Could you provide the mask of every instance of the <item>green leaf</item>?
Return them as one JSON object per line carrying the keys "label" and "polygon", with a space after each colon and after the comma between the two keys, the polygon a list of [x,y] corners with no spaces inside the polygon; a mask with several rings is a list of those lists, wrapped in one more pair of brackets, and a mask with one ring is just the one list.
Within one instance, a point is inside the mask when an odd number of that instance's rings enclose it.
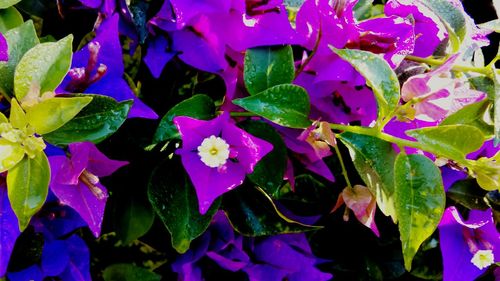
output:
{"label": "green leaf", "polygon": [[207,229],[220,204],[220,200],[215,201],[204,216],[199,213],[197,198],[194,188],[187,176],[183,171],[182,166],[178,161],[167,160],[154,169],[148,184],[148,197],[154,209],[161,219],[170,233],[172,245],[177,252],[181,253],[185,253],[189,248],[191,241],[198,237]]}
{"label": "green leaf", "polygon": [[351,64],[366,80],[368,86],[372,88],[376,98],[379,110],[378,115],[378,119],[381,120],[387,117],[398,105],[400,98],[400,85],[396,74],[385,60],[376,54],[365,51],[350,49],[336,49],[331,47],[333,51],[343,59]]}
{"label": "green leaf", "polygon": [[90,94],[77,94],[71,96],[80,97],[91,97],[92,101],[79,112],[75,117],[58,129],[49,133],[44,135],[44,139],[50,143],[57,145],[66,145],[73,142],[92,141],[90,142],[98,143],[105,139],[117,131],[125,121],[132,105],[132,101],[128,101],[118,102],[112,98],[106,96]]}
{"label": "green leaf", "polygon": [[5,9],[16,4],[22,0],[0,0],[0,9]]}
{"label": "green leaf", "polygon": [[442,125],[444,126],[429,127],[406,131],[406,135],[413,137],[426,146],[431,148],[431,151],[436,151],[441,156],[454,160],[459,160],[464,159],[467,154],[477,150],[481,147],[485,140],[485,136],[483,135],[482,131],[475,127],[468,125]]}
{"label": "green leaf", "polygon": [[274,195],[282,185],[287,162],[287,150],[284,141],[274,128],[266,123],[259,121],[250,121],[239,124],[243,129],[254,136],[269,142],[273,145],[273,150],[257,163],[252,174],[247,175],[252,182],[262,188],[269,194]]}
{"label": "green leaf", "polygon": [[491,101],[493,101],[495,96],[495,82],[490,78],[486,76],[476,76],[478,77],[473,77],[468,79],[472,88],[476,90],[481,91],[485,93],[487,93],[488,97]]}
{"label": "green leaf", "polygon": [[[494,123],[494,141],[496,147],[500,142],[500,77],[497,73],[496,69],[494,67],[493,70],[493,75],[495,93],[494,98],[494,115],[493,119]],[[499,47],[499,51],[500,53],[500,49]]]}
{"label": "green leaf", "polygon": [[48,188],[50,177],[50,169],[47,157],[43,152],[40,152],[32,159],[26,156],[14,167],[8,171],[7,177],[8,195],[12,208],[19,221],[19,227],[22,232],[28,225],[32,216],[40,210],[46,199],[48,192]]}
{"label": "green leaf", "polygon": [[9,58],[8,62],[0,63],[0,91],[13,97],[14,77],[15,69],[21,59],[28,50],[32,49],[35,45],[39,44],[39,42],[33,22],[30,20],[20,26],[6,32],[4,35],[7,41],[9,48],[8,47]]}
{"label": "green leaf", "polygon": [[397,215],[399,220],[398,225],[402,244],[405,267],[409,272],[411,269],[412,261],[420,246],[435,230],[440,221],[444,211],[446,200],[440,171],[431,160],[422,155],[416,154],[409,155],[399,154],[395,163],[394,183],[395,187],[395,203]]}
{"label": "green leaf", "polygon": [[447,191],[447,196],[456,202],[464,206],[469,209],[485,210],[489,208],[484,199],[486,195],[487,191],[480,189],[475,179],[468,179],[455,182]]}
{"label": "green leaf", "polygon": [[177,116],[186,116],[198,119],[205,120],[212,119],[214,116],[215,108],[213,100],[206,95],[198,94],[177,104],[168,111],[166,115],[162,118],[153,138],[153,142],[157,143],[171,139],[179,139],[180,137],[179,133],[176,127],[173,123],[173,118]]}
{"label": "green leaf", "polygon": [[22,16],[17,9],[13,7],[8,7],[10,8],[0,10],[0,31],[2,34],[7,32],[9,30],[17,27],[23,24],[25,22],[24,21]]}
{"label": "green leaf", "polygon": [[294,67],[293,52],[290,45],[284,46],[269,46],[253,48],[247,50],[245,55],[244,68],[244,81],[247,89],[250,95],[254,95],[274,86],[282,84],[289,84],[293,81],[295,69]]}
{"label": "green leaf", "polygon": [[25,128],[27,124],[26,114],[19,104],[16,99],[12,99],[11,101],[10,118],[10,122],[13,127],[21,130]]}
{"label": "green leaf", "polygon": [[70,67],[72,58],[72,45],[73,35],[68,36],[56,42],[42,43],[37,45],[27,52],[22,58],[16,68],[14,76],[14,89],[15,95],[20,101],[24,98],[34,83],[39,84],[41,89],[40,94],[49,91],[53,91],[61,82],[67,73]]}
{"label": "green leaf", "polygon": [[458,125],[460,124],[473,126],[482,131],[486,138],[493,135],[493,126],[485,122],[484,117],[486,112],[490,106],[491,103],[487,100],[483,100],[483,101],[465,106],[463,108],[449,116],[440,123],[440,126],[445,125]]}
{"label": "green leaf", "polygon": [[92,97],[70,97],[68,98],[58,97],[48,99],[37,104],[27,110],[26,115],[29,124],[34,127],[36,133],[41,135],[49,133],[61,127],[73,118],[87,105],[92,101]]}
{"label": "green leaf", "polygon": [[500,19],[494,19],[496,20],[489,21],[485,23],[479,24],[478,25],[480,28],[485,29],[491,30],[497,33],[500,33]]}
{"label": "green leaf", "polygon": [[298,233],[320,229],[321,227],[302,224],[286,217],[280,213],[270,197],[261,189],[257,187],[243,186],[223,195],[223,207],[234,229],[245,236],[261,236],[291,233]]}
{"label": "green leaf", "polygon": [[310,107],[309,97],[305,89],[299,86],[288,84],[283,84],[272,87],[258,94],[249,97],[233,100],[233,103],[247,110],[263,117],[275,123],[286,127],[297,128],[306,128],[312,124],[308,118]]}
{"label": "green leaf", "polygon": [[136,266],[132,264],[114,264],[107,267],[103,272],[103,277],[104,281],[161,281],[161,276],[144,268]]}
{"label": "green leaf", "polygon": [[372,15],[371,11],[373,6],[373,0],[361,0],[355,5],[354,10],[354,14],[357,20],[360,21],[370,18]]}
{"label": "green leaf", "polygon": [[455,34],[462,43],[466,35],[466,21],[462,11],[457,7],[456,7],[447,0],[427,0],[421,2],[431,9],[443,22],[452,32],[454,36]]}
{"label": "green leaf", "polygon": [[394,185],[393,181],[394,175],[394,164],[397,155],[393,148],[392,144],[374,137],[346,132],[336,136],[348,147],[353,162],[356,169],[363,180],[372,193],[376,196],[377,204],[382,212],[387,216],[391,216],[394,222],[398,219],[395,211],[394,200],[393,196],[394,192]]}
{"label": "green leaf", "polygon": [[152,226],[154,222],[154,212],[150,205],[142,202],[133,197],[129,197],[127,201],[123,200],[120,200],[120,205],[124,204],[123,208],[119,209],[122,211],[118,214],[119,223],[116,231],[119,238],[124,244],[128,244],[146,234]]}
{"label": "green leaf", "polygon": [[11,142],[5,139],[0,138],[0,173],[9,170],[19,163],[23,159],[25,152],[23,148],[20,144]]}

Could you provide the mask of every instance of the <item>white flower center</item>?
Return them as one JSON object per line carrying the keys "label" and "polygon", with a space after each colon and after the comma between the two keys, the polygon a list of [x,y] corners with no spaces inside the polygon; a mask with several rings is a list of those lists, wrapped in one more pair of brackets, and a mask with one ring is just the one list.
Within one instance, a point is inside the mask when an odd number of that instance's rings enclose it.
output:
{"label": "white flower center", "polygon": [[204,139],[200,146],[198,146],[198,154],[200,157],[202,162],[209,167],[214,168],[224,165],[229,157],[229,146],[224,139],[213,135],[209,137]]}
{"label": "white flower center", "polygon": [[489,266],[494,263],[494,256],[492,250],[478,250],[474,255],[471,260],[471,264],[472,263],[478,268],[482,270],[483,269]]}

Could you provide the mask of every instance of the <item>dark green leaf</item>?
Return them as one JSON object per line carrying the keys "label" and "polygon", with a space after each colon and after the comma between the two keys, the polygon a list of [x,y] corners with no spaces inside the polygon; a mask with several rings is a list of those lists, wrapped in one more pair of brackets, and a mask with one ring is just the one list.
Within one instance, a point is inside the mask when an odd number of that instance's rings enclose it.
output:
{"label": "dark green leaf", "polygon": [[47,157],[43,152],[39,152],[36,157],[32,159],[26,156],[14,167],[8,171],[7,177],[8,195],[12,208],[18,218],[20,231],[23,231],[28,225],[32,216],[39,211],[45,201],[48,194],[48,188],[50,177],[50,169]]}
{"label": "dark green leaf", "polygon": [[449,116],[440,123],[440,126],[445,125],[456,125],[460,124],[473,126],[481,130],[483,134],[487,137],[493,135],[493,126],[485,122],[484,117],[486,112],[490,106],[491,103],[487,100],[483,100],[483,101],[465,106],[463,108]]}
{"label": "dark green leaf", "polygon": [[104,281],[161,281],[161,276],[144,268],[138,267],[132,264],[114,264],[107,267],[103,272],[103,277]]}
{"label": "dark green leaf", "polygon": [[15,68],[25,53],[39,43],[35,28],[32,21],[30,20],[20,26],[8,31],[4,34],[9,46],[8,52],[9,54],[9,58],[8,62],[0,63],[0,91],[12,96],[13,94]]}
{"label": "dark green leaf", "polygon": [[400,98],[400,85],[396,74],[385,60],[376,54],[365,51],[350,49],[341,49],[341,50],[332,48],[332,50],[344,60],[350,63],[366,80],[368,86],[371,87],[375,95],[378,105],[379,110],[378,115],[379,120],[383,119],[389,115],[398,105]]}
{"label": "dark green leaf", "polygon": [[247,110],[263,117],[275,123],[286,127],[297,128],[306,128],[312,124],[308,118],[310,107],[309,97],[307,93],[302,87],[289,84],[284,84],[272,87],[258,94],[249,97],[233,100],[233,103]]}
{"label": "dark green leaf", "polygon": [[70,67],[72,58],[72,45],[73,35],[68,36],[56,42],[42,43],[37,45],[28,51],[21,59],[15,70],[14,79],[14,89],[15,95],[18,100],[22,100],[29,91],[33,84],[39,85],[41,94],[48,91],[54,91],[66,75]]}
{"label": "dark green leaf", "polygon": [[468,125],[442,125],[444,126],[429,127],[406,131],[406,135],[413,137],[426,146],[431,148],[430,150],[440,155],[453,160],[461,160],[469,153],[477,150],[481,147],[485,140],[485,136],[483,135],[482,131],[475,127]]}
{"label": "dark green leaf", "polygon": [[17,27],[23,24],[24,22],[22,15],[13,7],[8,7],[10,8],[0,10],[0,32],[3,34],[7,32],[9,30]]}
{"label": "dark green leaf", "polygon": [[409,155],[401,154],[396,158],[394,178],[395,192],[395,201],[396,210],[399,222],[398,223],[402,245],[405,264],[405,268],[410,272],[412,265],[412,261],[420,246],[435,230],[443,214],[446,200],[440,171],[431,160],[422,155],[416,154]]}
{"label": "dark green leaf", "polygon": [[452,186],[448,189],[447,196],[456,202],[464,206],[469,209],[473,209],[484,210],[489,209],[485,202],[484,198],[487,192],[479,187],[476,181],[472,179],[456,181]]}
{"label": "dark green leaf", "polygon": [[204,216],[199,213],[197,198],[194,188],[184,172],[181,165],[178,161],[168,160],[158,166],[153,172],[148,185],[148,197],[154,209],[171,234],[171,238],[172,246],[180,253],[186,252],[189,248],[191,241],[199,236],[206,230],[210,223],[220,204],[220,200],[215,201]]}
{"label": "dark green leaf", "polygon": [[73,142],[92,141],[90,142],[98,143],[116,132],[125,121],[132,105],[132,101],[128,101],[118,102],[112,98],[100,95],[82,94],[77,94],[76,97],[92,97],[92,101],[85,107],[72,119],[67,123],[58,129],[50,133],[44,135],[44,139],[49,142],[56,145],[66,145]]}
{"label": "dark green leaf", "polygon": [[284,46],[271,46],[252,48],[246,51],[244,66],[244,79],[246,87],[250,95],[254,95],[274,86],[282,84],[288,84],[292,82],[294,78],[294,67],[293,52],[290,45]]}
{"label": "dark green leaf", "polygon": [[214,117],[215,108],[213,100],[206,95],[198,94],[177,104],[168,111],[166,115],[162,118],[153,138],[153,142],[157,143],[171,139],[176,139],[180,138],[179,132],[173,123],[173,118],[177,116],[188,116],[196,119],[207,120]]}
{"label": "dark green leaf", "polygon": [[350,152],[351,157],[355,167],[361,177],[365,183],[377,200],[377,204],[383,213],[388,216],[391,216],[394,221],[398,220],[394,207],[394,197],[393,199],[394,187],[393,181],[394,175],[394,163],[397,155],[393,148],[391,143],[383,141],[374,137],[345,132],[337,136],[346,145]]}
{"label": "dark green leaf", "polygon": [[0,0],[0,9],[4,9],[14,5],[21,1],[22,0]]}
{"label": "dark green leaf", "polygon": [[146,234],[152,226],[154,221],[154,212],[150,205],[142,202],[138,200],[133,197],[129,197],[127,201],[123,200],[120,201],[120,203],[126,206],[119,206],[121,211],[118,215],[118,226],[116,231],[119,238],[124,244],[128,244]]}
{"label": "dark green leaf", "polygon": [[281,234],[288,233],[299,233],[319,229],[320,227],[302,224],[287,218],[279,212],[270,197],[261,189],[257,187],[244,186],[236,189],[224,195],[223,207],[234,229],[240,233],[247,236],[260,236]]}
{"label": "dark green leaf", "polygon": [[493,80],[486,76],[476,76],[478,77],[473,77],[467,80],[471,83],[470,84],[473,89],[487,93],[488,97],[491,101],[493,101],[495,96],[495,83]]}
{"label": "dark green leaf", "polygon": [[273,145],[273,150],[262,159],[256,165],[252,174],[247,175],[251,181],[265,190],[269,194],[274,195],[282,185],[283,181],[283,176],[286,168],[287,152],[285,144],[281,137],[272,126],[260,121],[249,121],[239,125],[247,132],[254,136],[267,141]]}

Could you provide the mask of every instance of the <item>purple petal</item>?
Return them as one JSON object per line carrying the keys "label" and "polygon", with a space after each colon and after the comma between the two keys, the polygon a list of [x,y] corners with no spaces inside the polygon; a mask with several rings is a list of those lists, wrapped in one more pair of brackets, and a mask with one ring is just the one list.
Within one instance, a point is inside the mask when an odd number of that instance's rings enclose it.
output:
{"label": "purple petal", "polygon": [[11,281],[24,281],[28,280],[33,281],[42,281],[44,277],[42,272],[38,265],[34,265],[32,266],[27,268],[21,271],[17,272],[9,272],[8,275],[8,279]]}
{"label": "purple petal", "polygon": [[60,274],[64,271],[68,264],[70,259],[67,247],[65,242],[58,240],[48,241],[46,240],[43,247],[42,256],[41,267],[43,271],[45,276],[56,276]]}
{"label": "purple petal", "polygon": [[250,281],[273,280],[284,280],[287,274],[287,272],[283,270],[269,265],[263,264],[253,264],[243,269],[248,275]]}
{"label": "purple petal", "polygon": [[204,139],[213,135],[217,136],[221,133],[222,127],[224,122],[228,122],[229,117],[226,113],[216,118],[209,121],[195,119],[190,117],[180,116],[174,118],[173,121],[180,133],[182,140],[182,148],[188,151],[195,150],[201,144]]}
{"label": "purple petal", "polygon": [[45,210],[50,213],[50,215],[41,217],[40,220],[43,224],[43,230],[37,229],[38,232],[43,232],[45,236],[51,236],[57,239],[68,234],[78,228],[87,226],[78,213],[71,208],[57,204],[58,205],[48,205],[44,206]]}
{"label": "purple petal", "polygon": [[144,61],[150,70],[154,78],[159,78],[165,65],[175,56],[175,53],[167,51],[169,46],[169,44],[166,38],[162,36],[157,36],[150,40],[149,43],[146,56],[144,57]]}
{"label": "purple petal", "polygon": [[68,250],[70,254],[70,259],[65,271],[59,276],[63,280],[86,281],[91,281],[90,272],[90,255],[89,250],[87,246],[83,240],[77,235],[74,235],[65,240]]}
{"label": "purple petal", "polygon": [[86,6],[90,8],[95,8],[93,9],[100,7],[102,0],[80,0],[81,3]]}
{"label": "purple petal", "polygon": [[150,20],[148,24],[153,25],[154,25],[165,31],[172,31],[177,30],[176,19],[175,21],[175,16],[173,13],[170,1],[164,1],[163,4],[157,14]]}
{"label": "purple petal", "polygon": [[121,167],[129,163],[126,161],[111,160],[101,152],[97,148],[94,143],[88,142],[82,142],[80,143],[73,143],[68,146],[72,154],[72,162],[74,161],[73,158],[74,153],[78,153],[78,151],[83,151],[80,153],[87,153],[88,161],[86,167],[87,170],[99,177],[109,176]]}
{"label": "purple petal", "polygon": [[7,189],[5,185],[0,185],[0,277],[3,277],[5,275],[11,254],[16,240],[20,233],[18,226],[18,222],[17,218],[12,209],[7,195]]}
{"label": "purple petal", "polygon": [[218,252],[207,252],[207,256],[215,262],[221,267],[228,270],[235,272],[242,269],[249,263],[250,259],[248,255],[242,250],[232,245],[230,245],[223,250]]}
{"label": "purple petal", "polygon": [[231,6],[231,0],[170,0],[172,7],[177,19],[178,27],[181,28],[185,26],[190,24],[195,17],[201,14],[221,14],[228,13]]}
{"label": "purple petal", "polygon": [[443,166],[442,168],[441,166],[441,170],[443,181],[443,183],[445,191],[449,191],[448,190],[456,181],[465,179],[467,178],[467,174],[465,172],[456,170],[448,167],[447,166]]}
{"label": "purple petal", "polygon": [[7,42],[3,35],[0,32],[0,61],[8,61],[8,47]]}

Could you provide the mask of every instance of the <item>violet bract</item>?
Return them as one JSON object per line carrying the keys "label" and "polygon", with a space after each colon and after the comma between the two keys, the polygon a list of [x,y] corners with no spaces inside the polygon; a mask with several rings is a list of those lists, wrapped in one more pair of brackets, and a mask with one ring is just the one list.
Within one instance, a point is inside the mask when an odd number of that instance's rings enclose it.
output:
{"label": "violet bract", "polygon": [[180,133],[182,140],[182,147],[175,152],[181,156],[182,162],[195,188],[198,199],[200,213],[205,214],[214,200],[225,192],[229,191],[242,184],[246,174],[252,173],[256,164],[268,153],[273,149],[272,145],[265,141],[251,135],[234,125],[229,119],[229,114],[225,113],[209,121],[199,120],[183,116],[175,117],[173,121]]}
{"label": "violet bract", "polygon": [[7,42],[4,36],[0,33],[0,61],[8,61],[8,47]]}

